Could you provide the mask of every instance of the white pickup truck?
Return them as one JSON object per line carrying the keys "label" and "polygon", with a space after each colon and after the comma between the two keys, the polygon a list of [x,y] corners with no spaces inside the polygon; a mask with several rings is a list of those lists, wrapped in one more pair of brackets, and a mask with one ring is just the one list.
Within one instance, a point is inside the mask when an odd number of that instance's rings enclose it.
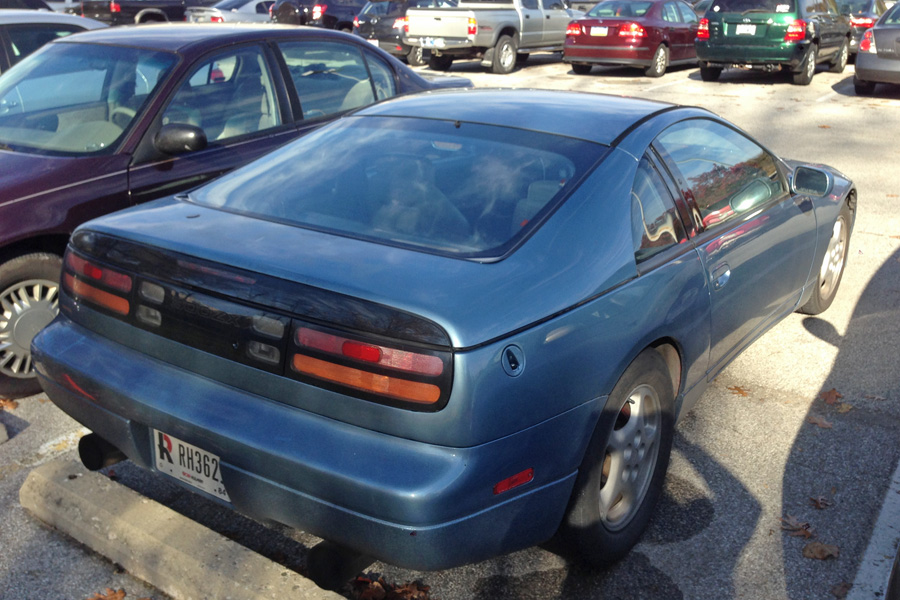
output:
{"label": "white pickup truck", "polygon": [[407,12],[407,28],[403,42],[430,51],[429,65],[435,70],[448,70],[454,59],[482,58],[482,66],[491,68],[493,72],[503,74],[511,72],[517,64],[525,60],[530,52],[543,51],[563,51],[567,25],[572,20],[582,16],[582,12],[568,8],[566,0],[461,0],[456,8],[410,8]]}

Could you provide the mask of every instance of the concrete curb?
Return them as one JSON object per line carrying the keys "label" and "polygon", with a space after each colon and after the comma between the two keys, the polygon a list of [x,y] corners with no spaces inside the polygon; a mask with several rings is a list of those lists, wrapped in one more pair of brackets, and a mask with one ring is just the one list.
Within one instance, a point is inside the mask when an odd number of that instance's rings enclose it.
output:
{"label": "concrete curb", "polygon": [[8,434],[4,424],[0,422],[0,445],[8,440]]}
{"label": "concrete curb", "polygon": [[36,517],[124,567],[128,572],[175,598],[184,600],[221,599],[245,600],[250,599],[344,600],[342,596],[321,589],[301,575],[263,557],[201,525],[99,474],[90,472],[74,461],[56,460],[35,468],[28,476],[19,493],[21,505]]}

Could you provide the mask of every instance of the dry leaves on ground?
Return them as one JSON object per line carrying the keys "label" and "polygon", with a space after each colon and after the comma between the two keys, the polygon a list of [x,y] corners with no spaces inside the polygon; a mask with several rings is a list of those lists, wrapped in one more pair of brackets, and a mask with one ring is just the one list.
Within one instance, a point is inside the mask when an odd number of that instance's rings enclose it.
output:
{"label": "dry leaves on ground", "polygon": [[807,419],[808,422],[817,426],[824,429],[832,429],[832,424],[822,417],[815,415],[809,415]]}
{"label": "dry leaves on ground", "polygon": [[808,543],[804,548],[802,552],[804,557],[819,560],[825,560],[829,558],[839,558],[839,549],[836,545],[831,545],[816,541]]}
{"label": "dry leaves on ground", "polygon": [[353,596],[358,600],[430,600],[430,587],[417,582],[410,582],[400,585],[386,583],[383,577],[373,577],[359,576],[352,583]]}
{"label": "dry leaves on ground", "polygon": [[826,404],[830,405],[834,405],[838,403],[839,399],[843,398],[843,395],[838,392],[834,387],[831,390],[821,393],[819,397],[824,400]]}
{"label": "dry leaves on ground", "polygon": [[800,521],[800,520],[790,515],[781,518],[782,524],[782,530],[788,531],[790,536],[797,537],[803,537],[807,539],[814,537],[815,533],[809,523]]}
{"label": "dry leaves on ground", "polygon": [[743,397],[747,397],[750,395],[750,391],[740,386],[731,386],[726,389],[731,391],[733,394],[742,396]]}
{"label": "dry leaves on ground", "polygon": [[841,414],[845,414],[852,410],[854,408],[852,404],[844,403],[843,402],[838,405],[837,412]]}
{"label": "dry leaves on ground", "polygon": [[819,510],[823,510],[833,505],[833,503],[822,496],[817,497],[810,497],[809,499],[813,507]]}
{"label": "dry leaves on ground", "polygon": [[887,399],[888,398],[877,395],[867,395],[869,394],[862,396],[866,399],[880,401],[886,401]]}
{"label": "dry leaves on ground", "polygon": [[0,411],[5,410],[13,410],[18,407],[18,403],[14,400],[4,399],[0,399]]}
{"label": "dry leaves on ground", "polygon": [[831,594],[835,596],[838,600],[842,600],[846,598],[851,588],[852,588],[852,584],[845,582],[840,582],[831,588]]}
{"label": "dry leaves on ground", "polygon": [[[123,600],[127,595],[124,589],[114,590],[111,588],[106,588],[103,593],[96,593],[86,600]],[[141,598],[137,600],[152,600],[149,598]]]}

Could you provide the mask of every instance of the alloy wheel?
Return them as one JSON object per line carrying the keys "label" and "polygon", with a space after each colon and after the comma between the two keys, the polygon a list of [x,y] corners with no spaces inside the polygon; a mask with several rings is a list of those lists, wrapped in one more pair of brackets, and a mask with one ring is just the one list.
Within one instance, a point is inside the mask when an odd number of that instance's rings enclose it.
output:
{"label": "alloy wheel", "polygon": [[16,378],[29,378],[34,376],[30,350],[31,341],[40,330],[51,322],[58,312],[58,283],[46,280],[30,280],[17,283],[0,293],[0,361],[0,374]]}

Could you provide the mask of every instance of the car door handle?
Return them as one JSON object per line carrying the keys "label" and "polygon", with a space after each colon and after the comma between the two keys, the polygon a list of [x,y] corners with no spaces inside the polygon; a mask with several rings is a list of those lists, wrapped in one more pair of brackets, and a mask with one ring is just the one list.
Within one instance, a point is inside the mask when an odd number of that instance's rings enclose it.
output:
{"label": "car door handle", "polygon": [[713,289],[716,290],[722,289],[726,285],[730,278],[731,274],[730,267],[727,263],[723,263],[715,268],[712,273]]}

